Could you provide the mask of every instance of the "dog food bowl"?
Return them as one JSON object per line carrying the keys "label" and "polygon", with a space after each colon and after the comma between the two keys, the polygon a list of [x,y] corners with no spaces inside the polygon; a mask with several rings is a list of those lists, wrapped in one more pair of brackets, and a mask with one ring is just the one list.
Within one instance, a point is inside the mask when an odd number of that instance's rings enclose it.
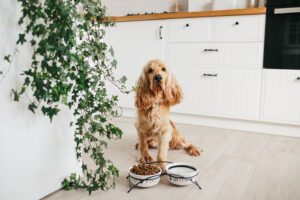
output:
{"label": "dog food bowl", "polygon": [[160,171],[158,173],[151,175],[142,175],[136,174],[131,172],[132,167],[130,168],[129,173],[129,177],[131,184],[135,185],[139,187],[145,188],[152,187],[158,184],[160,180],[160,177],[162,172],[161,168],[158,167]]}
{"label": "dog food bowl", "polygon": [[190,164],[182,163],[173,163],[175,164],[171,164],[166,167],[166,173],[167,173],[169,178],[169,182],[175,185],[182,186],[190,185],[191,183],[195,182],[195,180],[198,174],[198,170],[196,166]]}

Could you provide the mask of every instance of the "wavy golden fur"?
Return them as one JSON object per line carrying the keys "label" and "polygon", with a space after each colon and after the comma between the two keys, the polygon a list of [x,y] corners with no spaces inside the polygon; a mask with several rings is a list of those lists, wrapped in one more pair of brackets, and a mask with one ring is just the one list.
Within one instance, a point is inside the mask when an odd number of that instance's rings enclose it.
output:
{"label": "wavy golden fur", "polygon": [[[151,162],[152,159],[148,151],[148,147],[158,147],[157,161],[167,161],[167,149],[179,149],[184,148],[190,156],[199,156],[201,151],[201,150],[188,142],[184,137],[176,128],[175,124],[170,119],[170,107],[181,102],[183,95],[182,90],[177,81],[168,68],[161,60],[152,60],[147,63],[142,72],[137,83],[136,92],[135,105],[137,109],[137,115],[136,130],[137,128],[139,142],[136,146],[140,151],[140,162]],[[163,162],[160,166],[164,167]]]}

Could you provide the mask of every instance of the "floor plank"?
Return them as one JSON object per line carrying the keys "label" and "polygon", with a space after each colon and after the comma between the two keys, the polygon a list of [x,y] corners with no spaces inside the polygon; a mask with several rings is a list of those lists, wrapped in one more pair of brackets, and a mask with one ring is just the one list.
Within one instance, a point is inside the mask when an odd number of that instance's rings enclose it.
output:
{"label": "floor plank", "polygon": [[239,134],[235,135],[235,137],[234,141],[230,147],[223,152],[224,155],[232,156],[243,160],[247,160],[253,162],[258,162],[263,152],[271,139],[270,135],[259,134],[246,132],[239,132]]}
{"label": "floor plank", "polygon": [[199,168],[203,169],[207,169],[211,167],[211,166],[227,148],[229,148],[234,140],[236,133],[233,132],[229,130],[220,129],[212,128],[207,128],[204,136],[197,139],[192,139],[194,145],[195,145],[199,147],[204,150],[203,151],[202,155],[198,157],[192,157],[188,155],[185,152],[182,154],[175,153],[178,151],[173,151],[169,152],[169,157],[171,161],[175,160],[178,161],[197,164]]}
{"label": "floor plank", "polygon": [[242,199],[245,200],[300,200],[300,155],[285,152],[273,151],[265,151],[260,162],[251,179],[248,186]]}
{"label": "floor plank", "polygon": [[300,154],[300,138],[287,137],[279,136],[272,136],[271,140],[267,148],[267,149],[272,150],[283,152],[295,153]]}

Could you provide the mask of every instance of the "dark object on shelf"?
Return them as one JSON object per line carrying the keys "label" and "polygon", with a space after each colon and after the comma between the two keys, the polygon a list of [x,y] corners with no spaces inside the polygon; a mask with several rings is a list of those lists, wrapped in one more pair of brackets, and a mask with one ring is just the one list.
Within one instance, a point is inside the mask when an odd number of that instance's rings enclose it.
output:
{"label": "dark object on shelf", "polygon": [[173,12],[169,12],[165,11],[161,13],[155,13],[153,12],[149,13],[151,12],[147,13],[149,12],[141,13],[130,13],[125,16],[132,16],[147,15],[153,15],[162,14],[175,13]]}

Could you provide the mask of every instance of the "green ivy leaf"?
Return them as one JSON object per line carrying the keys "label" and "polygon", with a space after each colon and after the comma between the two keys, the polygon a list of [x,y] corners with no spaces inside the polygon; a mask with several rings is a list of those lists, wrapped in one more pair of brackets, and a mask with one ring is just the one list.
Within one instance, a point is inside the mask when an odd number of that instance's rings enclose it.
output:
{"label": "green ivy leaf", "polygon": [[125,77],[124,75],[120,80],[120,82],[124,84],[125,82],[126,84],[127,79],[126,75]]}
{"label": "green ivy leaf", "polygon": [[112,56],[114,57],[114,51],[112,47],[110,47],[109,51]]}
{"label": "green ivy leaf", "polygon": [[24,81],[24,84],[22,85],[29,86],[30,82],[30,81],[29,77],[26,77]]}
{"label": "green ivy leaf", "polygon": [[111,173],[113,176],[117,176],[118,178],[119,174],[119,171],[115,166],[111,165],[108,167],[108,168]]}
{"label": "green ivy leaf", "polygon": [[87,165],[86,164],[82,164],[82,168],[83,172],[87,171]]}
{"label": "green ivy leaf", "polygon": [[31,102],[28,106],[28,108],[31,112],[35,113],[35,111],[37,108],[36,104],[32,102],[32,104]]}
{"label": "green ivy leaf", "polygon": [[19,101],[20,96],[18,92],[16,90],[12,90],[13,100],[15,101]]}
{"label": "green ivy leaf", "polygon": [[5,57],[4,55],[4,60],[10,63],[11,63],[11,55],[6,55]]}
{"label": "green ivy leaf", "polygon": [[112,67],[115,68],[116,68],[117,64],[117,61],[114,59],[111,63]]}
{"label": "green ivy leaf", "polygon": [[50,121],[52,121],[54,115],[58,115],[56,114],[60,111],[59,109],[54,107],[55,108],[51,107],[48,107],[42,106],[41,110],[43,113],[45,115],[49,117]]}
{"label": "green ivy leaf", "polygon": [[25,34],[19,34],[19,38],[17,42],[15,43],[18,44],[19,44],[23,45],[26,41],[25,36]]}

